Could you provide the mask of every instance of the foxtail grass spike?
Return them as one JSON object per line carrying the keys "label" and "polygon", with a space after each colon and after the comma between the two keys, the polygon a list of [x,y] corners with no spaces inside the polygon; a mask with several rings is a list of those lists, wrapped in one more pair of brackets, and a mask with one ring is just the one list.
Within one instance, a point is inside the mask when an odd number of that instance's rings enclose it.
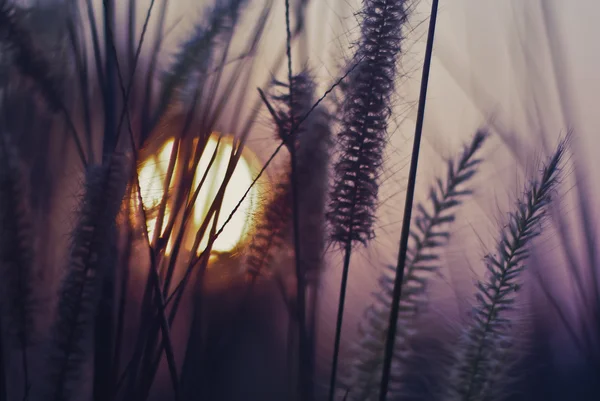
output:
{"label": "foxtail grass spike", "polygon": [[262,275],[268,275],[271,271],[271,263],[274,253],[283,246],[285,238],[285,233],[289,230],[291,218],[291,203],[292,201],[288,174],[284,174],[285,178],[283,182],[276,184],[272,197],[264,207],[253,234],[251,243],[250,243],[246,260],[246,272],[250,279],[255,279]]}
{"label": "foxtail grass spike", "polygon": [[49,354],[46,384],[36,400],[64,401],[77,399],[81,377],[81,369],[92,353],[91,337],[96,306],[100,295],[102,279],[106,267],[105,262],[113,259],[109,257],[111,228],[121,207],[126,181],[124,166],[120,156],[113,155],[105,165],[88,167],[84,193],[78,222],[72,235],[72,245],[68,267],[60,290],[56,320],[52,332]]}
{"label": "foxtail grass spike", "polygon": [[[279,124],[277,132],[281,140],[285,141],[288,151],[293,142],[297,148],[301,137],[306,130],[307,123],[297,127],[293,134],[293,141],[289,142],[287,136],[292,130],[293,126],[293,122],[298,122],[304,115],[308,113],[314,103],[313,99],[315,86],[313,79],[307,72],[303,72],[292,77],[292,85],[294,92],[293,98],[290,97],[289,91],[289,85],[278,81],[274,81],[274,88],[286,90],[282,93],[275,93],[272,97],[276,110]],[[292,102],[290,111],[290,101]],[[293,116],[291,111],[293,109]]]}
{"label": "foxtail grass spike", "polygon": [[[268,268],[275,251],[281,248],[290,238],[292,219],[292,209],[293,199],[289,171],[282,174],[265,206],[255,230],[246,262],[246,271],[251,278],[255,278],[263,272],[264,268]],[[297,129],[292,141],[287,141],[287,136],[292,129],[289,92],[285,91],[281,93],[274,93],[270,96],[273,106],[265,99],[275,119],[277,136],[285,142],[288,151],[292,145],[297,147],[309,122]],[[293,77],[295,91],[294,102],[292,109],[294,113],[294,121],[296,121],[309,110],[312,105],[314,83],[306,72]],[[289,85],[275,80],[274,89],[286,89]]]}
{"label": "foxtail grass spike", "polygon": [[15,151],[11,145],[6,134],[0,134],[0,272],[2,279],[2,297],[0,301],[2,308],[2,320],[4,333],[0,332],[0,336],[6,334],[11,340],[9,344],[18,349],[21,355],[20,362],[23,370],[24,390],[23,398],[27,398],[30,384],[28,353],[28,348],[33,342],[34,332],[35,284],[34,263],[35,257],[33,223],[23,171]]}
{"label": "foxtail grass spike", "polygon": [[340,157],[334,167],[334,182],[330,197],[330,202],[327,218],[332,230],[331,234],[333,242],[341,245],[345,251],[340,293],[329,394],[329,401],[333,401],[336,385],[337,367],[347,281],[352,245],[357,242],[365,244],[372,238],[378,191],[378,179],[383,160],[383,150],[386,140],[388,119],[391,111],[391,99],[394,89],[397,59],[402,49],[402,30],[407,18],[409,1],[405,0],[364,0],[363,5],[361,28],[361,38],[354,58],[355,62],[361,61],[350,76],[342,110],[341,130],[338,135]]}
{"label": "foxtail grass spike", "polygon": [[514,308],[516,294],[521,285],[520,275],[526,267],[525,263],[529,254],[528,250],[532,240],[541,233],[540,227],[546,215],[546,211],[560,176],[561,164],[567,144],[563,141],[543,169],[540,179],[533,180],[525,189],[524,196],[516,203],[516,210],[510,214],[507,227],[501,232],[496,254],[488,254],[485,260],[488,276],[486,280],[477,282],[476,304],[473,309],[470,324],[465,330],[462,341],[456,355],[456,361],[452,371],[452,386],[447,400],[474,401],[485,400],[485,390],[496,362],[503,354],[503,341],[507,338],[510,322],[506,316],[506,312]]}
{"label": "foxtail grass spike", "polygon": [[[315,85],[312,77],[305,71],[293,77],[294,94],[292,107],[294,116],[290,116],[289,93],[285,92],[281,95],[273,96],[274,103],[277,107],[277,116],[280,126],[278,130],[279,137],[285,142],[289,151],[293,145],[296,153],[296,163],[297,185],[300,240],[300,259],[301,269],[306,275],[315,277],[320,269],[322,254],[324,250],[325,236],[324,217],[327,195],[327,187],[331,142],[330,119],[328,113],[324,106],[319,106],[312,111],[304,123],[293,132],[293,139],[285,138],[292,130],[292,120],[296,122],[309,113],[314,103],[314,93]],[[287,85],[275,81],[275,87],[287,87]]]}
{"label": "foxtail grass spike", "polygon": [[195,74],[202,80],[207,72],[213,58],[214,46],[219,36],[226,31],[234,30],[236,20],[247,0],[227,0],[221,2],[212,9],[207,23],[200,23],[195,28],[195,33],[184,43],[179,51],[175,56],[174,62],[168,71],[164,72],[161,94],[159,101],[159,115],[175,100],[174,96],[177,91],[182,91],[190,78]]}
{"label": "foxtail grass spike", "polygon": [[7,46],[14,60],[14,64],[21,75],[36,83],[37,87],[48,106],[53,112],[58,112],[62,106],[61,93],[60,89],[61,85],[52,72],[51,64],[42,51],[35,46],[34,41],[29,31],[22,23],[18,15],[18,8],[8,0],[0,0],[0,43]]}
{"label": "foxtail grass spike", "polygon": [[349,78],[348,87],[342,108],[342,128],[337,137],[340,154],[339,160],[335,165],[335,182],[331,194],[331,203],[329,207],[328,219],[332,227],[332,240],[337,243],[344,244],[351,242],[366,243],[373,235],[372,228],[377,200],[378,182],[386,136],[388,118],[390,114],[390,98],[394,89],[397,58],[401,51],[402,37],[402,28],[407,19],[407,0],[365,0],[362,13],[361,38],[358,49],[354,57],[355,61],[362,60]]}
{"label": "foxtail grass spike", "polygon": [[35,84],[35,89],[39,91],[49,110],[56,114],[62,114],[74,141],[79,158],[83,165],[87,165],[87,159],[80,139],[64,102],[62,90],[62,83],[53,67],[54,66],[43,52],[36,45],[29,29],[23,24],[18,12],[22,11],[8,0],[0,0],[0,45],[6,45],[18,73]]}
{"label": "foxtail grass spike", "polygon": [[298,137],[297,150],[297,181],[299,196],[298,202],[300,218],[301,263],[310,286],[316,281],[323,267],[323,256],[327,240],[325,224],[325,214],[327,205],[329,169],[332,140],[331,129],[331,115],[325,107],[320,106],[313,111],[306,121],[304,132]]}
{"label": "foxtail grass spike", "polygon": [[[474,176],[481,161],[476,156],[488,135],[485,131],[479,130],[457,161],[449,160],[446,179],[438,178],[435,185],[430,188],[430,206],[429,211],[422,203],[417,206],[418,213],[415,219],[415,225],[411,232],[412,243],[410,248],[406,274],[403,281],[403,292],[400,300],[399,319],[390,392],[393,400],[404,392],[402,376],[405,370],[403,365],[410,350],[409,340],[416,334],[415,321],[420,310],[426,306],[425,294],[429,276],[439,270],[439,253],[450,237],[450,232],[447,226],[454,221],[454,209],[461,205],[464,199],[471,195],[471,191],[464,187]],[[348,373],[343,387],[349,391],[349,401],[373,401],[377,400],[381,378],[383,356],[393,292],[395,266],[391,266],[380,276],[380,290],[374,294],[375,302],[365,311],[364,320],[360,327],[360,339],[355,348],[355,356]]]}

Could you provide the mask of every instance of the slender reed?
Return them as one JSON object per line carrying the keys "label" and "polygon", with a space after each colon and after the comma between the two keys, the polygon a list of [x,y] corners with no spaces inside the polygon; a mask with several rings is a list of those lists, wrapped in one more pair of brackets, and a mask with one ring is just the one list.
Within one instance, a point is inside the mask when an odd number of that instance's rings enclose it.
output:
{"label": "slender reed", "polygon": [[[105,401],[113,391],[111,369],[113,365],[112,354],[114,347],[114,309],[116,273],[115,267],[117,263],[117,228],[113,226],[109,237],[110,241],[108,254],[113,259],[107,261],[107,269],[103,278],[100,300],[97,309],[94,327],[94,377],[93,392],[95,401]],[[117,57],[113,35],[115,24],[115,0],[103,0],[104,44],[105,63],[104,68],[105,83],[103,89],[104,132],[102,150],[102,162],[106,163],[116,149],[118,138],[116,109],[119,102],[117,79],[117,73],[121,78]],[[89,158],[90,162],[94,163],[94,155],[90,153]],[[122,107],[129,107],[125,103]],[[123,103],[128,99],[123,98]]]}
{"label": "slender reed", "polygon": [[410,231],[410,223],[412,211],[421,138],[423,127],[427,92],[436,25],[439,0],[433,0],[430,19],[423,72],[421,82],[421,86],[413,146],[405,204],[397,268],[388,331],[380,392],[380,401],[385,401],[387,395],[396,334],[400,300],[408,247],[408,243]]}
{"label": "slender reed", "polygon": [[337,369],[348,274],[353,244],[357,242],[365,244],[373,237],[372,227],[375,213],[378,189],[378,177],[382,164],[391,99],[394,88],[397,58],[401,51],[403,25],[407,20],[408,1],[404,0],[365,0],[363,4],[361,31],[362,35],[354,60],[364,59],[351,76],[349,87],[343,107],[342,128],[338,135],[339,145],[341,153],[339,161],[334,166],[335,182],[331,191],[331,200],[327,217],[332,229],[332,241],[342,246],[345,254],[342,275],[328,400],[332,401],[335,393]]}

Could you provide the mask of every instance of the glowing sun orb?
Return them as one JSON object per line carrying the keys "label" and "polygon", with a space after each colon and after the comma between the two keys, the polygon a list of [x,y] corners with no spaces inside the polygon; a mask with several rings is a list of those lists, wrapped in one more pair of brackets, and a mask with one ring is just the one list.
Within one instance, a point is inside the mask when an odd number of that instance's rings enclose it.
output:
{"label": "glowing sun orb", "polygon": [[[219,144],[218,136],[213,134],[208,141],[196,169],[191,192],[195,191],[206,173],[206,178],[200,189],[192,210],[191,220],[188,224],[187,232],[192,234],[185,243],[188,248],[192,248],[195,235],[202,224],[225,177],[232,150],[232,140],[222,137]],[[138,172],[142,200],[145,210],[157,209],[162,201],[166,177],[175,141],[172,137],[164,143],[158,152],[147,159],[141,165]],[[225,191],[217,222],[217,230],[220,229],[253,181],[251,167],[243,153],[238,161]],[[228,252],[234,249],[247,232],[249,216],[252,211],[255,199],[255,191],[251,190],[217,239],[213,242],[212,250],[218,252]],[[148,213],[146,224],[149,238],[153,241],[157,215]],[[207,233],[201,241],[197,251],[201,252],[208,244],[208,234],[212,225],[212,220],[207,228]],[[161,233],[165,232],[170,215],[170,206],[167,202]],[[176,235],[171,233],[167,249],[167,254],[172,249],[171,239]],[[174,188],[176,180],[171,179],[169,191]],[[215,159],[209,169],[210,161],[216,151]],[[180,161],[176,160],[176,171]]]}

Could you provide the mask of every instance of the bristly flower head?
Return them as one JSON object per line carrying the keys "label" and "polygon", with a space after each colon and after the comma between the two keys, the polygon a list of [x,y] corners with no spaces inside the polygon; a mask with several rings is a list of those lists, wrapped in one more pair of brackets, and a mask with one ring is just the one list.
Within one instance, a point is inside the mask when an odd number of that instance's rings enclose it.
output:
{"label": "bristly flower head", "polygon": [[204,82],[206,78],[207,71],[214,59],[217,48],[218,39],[223,35],[231,34],[235,28],[236,22],[243,7],[247,4],[247,0],[227,0],[215,4],[207,9],[208,16],[207,21],[203,20],[195,26],[194,33],[181,46],[174,57],[174,61],[168,70],[163,74],[158,113],[162,115],[176,99],[177,92],[182,95],[188,91],[193,93],[194,89],[187,87],[192,82],[191,86],[201,88],[203,86],[196,81]]}
{"label": "bristly flower head", "polygon": [[[330,144],[329,115],[325,107],[317,107],[293,135],[293,139],[285,143],[289,150],[293,145],[297,152],[298,183],[299,191],[298,208],[302,217],[300,225],[302,254],[302,263],[307,271],[317,270],[321,262],[324,231],[322,217],[324,213],[326,184]],[[251,276],[256,276],[264,267],[268,267],[273,252],[282,246],[286,241],[290,241],[293,200],[290,173],[287,169],[281,175],[271,192],[270,198],[258,223],[249,248],[248,271]],[[315,86],[312,76],[305,70],[292,78],[294,90],[293,104],[290,111],[288,85],[275,80],[274,87],[284,89],[279,93],[271,94],[277,126],[276,130],[280,139],[286,141],[292,126],[292,121],[298,121],[308,113],[314,103],[314,94]]]}
{"label": "bristly flower head", "polygon": [[[292,77],[292,82],[294,90],[293,104],[291,104],[292,116],[290,110],[290,101],[289,88],[288,84],[274,80],[274,86],[284,89],[282,94],[274,94],[272,97],[277,108],[277,116],[279,120],[278,133],[280,139],[287,141],[286,136],[292,131],[292,121],[296,124],[302,117],[308,113],[314,102],[313,99],[314,95],[315,85],[313,78],[308,72],[304,71]],[[306,129],[307,124],[301,124],[293,134],[296,147]],[[292,143],[286,143],[288,149]]]}
{"label": "bristly flower head", "polygon": [[366,243],[373,235],[372,227],[375,213],[378,190],[378,177],[382,162],[382,154],[385,143],[388,118],[390,114],[390,98],[394,89],[397,58],[401,50],[402,28],[407,18],[407,0],[364,0],[361,42],[354,58],[354,63],[359,63],[350,78],[348,89],[342,108],[342,128],[338,137],[341,156],[335,167],[335,183],[332,191],[328,219],[332,227],[332,241],[341,243],[358,242]]}

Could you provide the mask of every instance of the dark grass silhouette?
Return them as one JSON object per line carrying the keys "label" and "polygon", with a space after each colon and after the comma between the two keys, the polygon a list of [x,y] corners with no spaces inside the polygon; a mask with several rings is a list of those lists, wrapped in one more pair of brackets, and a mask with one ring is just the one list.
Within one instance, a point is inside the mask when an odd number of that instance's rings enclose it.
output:
{"label": "dark grass silhouette", "polygon": [[[257,0],[222,0],[206,5],[197,23],[177,49],[164,49],[167,0],[150,1],[139,30],[134,28],[138,2],[128,1],[126,40],[116,40],[116,2],[107,0],[94,10],[91,1],[64,1],[26,8],[20,2],[0,0],[0,271],[2,283],[0,326],[0,400],[220,400],[372,400],[378,397],[393,297],[392,278],[397,268],[384,270],[379,288],[361,326],[355,352],[345,356],[338,349],[349,342],[342,331],[344,282],[338,310],[337,334],[325,348],[333,357],[332,375],[325,374],[316,355],[320,297],[326,289],[319,281],[337,242],[346,256],[343,272],[348,275],[350,254],[371,239],[379,200],[378,191],[398,77],[415,3],[401,0],[367,0],[362,4],[359,34],[352,58],[322,94],[310,68],[293,71],[293,49],[302,50],[312,23],[305,14],[310,1],[284,2],[285,15],[274,15],[275,2],[267,1],[240,43],[233,40]],[[562,143],[540,176],[534,175],[500,240],[499,253],[484,260],[490,275],[477,283],[473,314],[461,325],[462,337],[451,331],[435,333],[426,322],[428,286],[441,266],[437,260],[450,235],[455,209],[472,194],[466,185],[486,159],[476,154],[490,133],[505,135],[494,127],[480,131],[429,193],[432,209],[417,205],[398,306],[399,314],[387,400],[550,400],[594,399],[593,379],[598,365],[596,285],[585,289],[581,305],[593,318],[568,338],[578,339],[586,359],[568,374],[554,360],[553,344],[545,337],[554,329],[540,317],[512,319],[507,309],[527,310],[512,297],[526,275],[521,275],[536,236],[549,230],[542,222],[551,212],[550,196],[558,191],[566,145]],[[223,207],[236,168],[259,116],[270,119],[272,157],[266,158],[252,185],[266,188],[258,209],[251,213],[251,229],[231,253],[212,250],[234,212]],[[269,17],[285,21],[287,41],[271,70],[287,65],[285,77],[270,77],[257,93],[248,83]],[[170,138],[174,141],[155,205],[142,197],[139,169]],[[217,189],[200,224],[194,222],[194,205],[202,190],[212,185]],[[584,220],[588,274],[595,280],[596,258],[591,223]],[[511,323],[525,324],[532,339],[529,346],[513,346]],[[234,138],[215,134],[220,146],[230,139],[231,151],[224,155],[205,151],[215,131],[235,134]],[[219,158],[225,159],[225,179],[213,183],[206,177]],[[540,281],[546,297],[560,316],[562,302]],[[590,202],[580,189],[581,219],[592,216]],[[223,123],[243,106],[251,111],[241,122]],[[56,17],[52,30],[39,23],[49,11]],[[164,54],[175,54],[164,72],[159,66]],[[262,179],[266,172],[278,177],[274,184]],[[142,47],[150,50],[147,59],[140,56]],[[343,375],[336,381],[338,359]],[[68,243],[56,233],[70,233]],[[43,46],[52,37],[57,47]],[[276,154],[284,168],[274,167]],[[78,178],[60,172],[75,171]],[[63,209],[58,218],[48,216]]]}

